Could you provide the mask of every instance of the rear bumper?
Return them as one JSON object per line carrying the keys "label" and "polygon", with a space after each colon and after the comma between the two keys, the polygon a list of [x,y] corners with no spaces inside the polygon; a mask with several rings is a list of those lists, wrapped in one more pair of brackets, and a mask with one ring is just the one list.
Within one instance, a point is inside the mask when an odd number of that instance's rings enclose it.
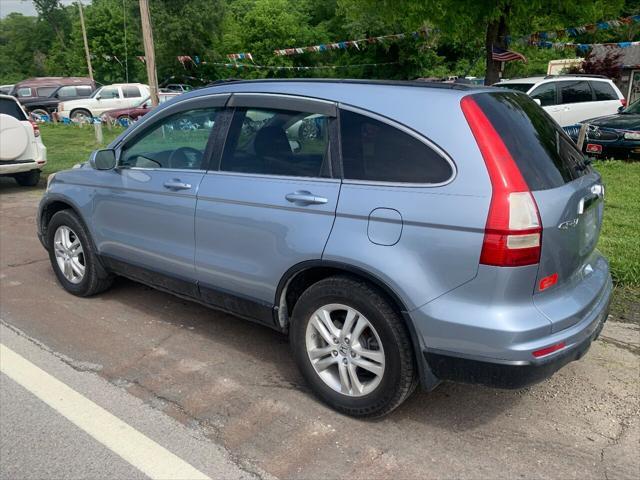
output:
{"label": "rear bumper", "polygon": [[0,163],[0,175],[11,175],[19,173],[28,172],[35,169],[42,169],[46,163],[46,159],[45,161],[22,161],[14,163]]}
{"label": "rear bumper", "polygon": [[607,299],[606,305],[585,330],[586,336],[580,341],[542,359],[537,361],[509,363],[497,363],[432,353],[427,351],[423,352],[425,360],[429,366],[432,373],[441,380],[445,380],[465,383],[480,384],[496,388],[513,389],[522,388],[542,381],[550,377],[556,372],[570,362],[578,360],[583,357],[590,347],[591,343],[598,337],[607,319],[609,310],[609,299]]}

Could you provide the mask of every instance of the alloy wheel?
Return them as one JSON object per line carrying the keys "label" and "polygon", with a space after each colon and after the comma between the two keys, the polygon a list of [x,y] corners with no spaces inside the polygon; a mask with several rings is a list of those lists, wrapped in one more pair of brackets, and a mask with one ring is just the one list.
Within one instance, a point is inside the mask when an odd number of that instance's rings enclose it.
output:
{"label": "alloy wheel", "polygon": [[54,235],[54,252],[58,266],[61,272],[68,281],[74,284],[79,284],[84,277],[86,265],[85,264],[85,257],[82,245],[78,236],[72,229],[67,226],[61,225],[56,231]]}

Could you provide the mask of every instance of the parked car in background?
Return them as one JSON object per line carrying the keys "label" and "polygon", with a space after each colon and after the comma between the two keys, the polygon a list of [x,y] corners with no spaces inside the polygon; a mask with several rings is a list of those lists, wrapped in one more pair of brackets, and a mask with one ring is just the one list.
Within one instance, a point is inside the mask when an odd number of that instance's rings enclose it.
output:
{"label": "parked car in background", "polygon": [[53,113],[57,111],[58,105],[60,102],[90,97],[95,90],[89,85],[67,85],[58,87],[47,97],[22,98],[21,102],[27,112],[37,119],[43,117],[51,117]]}
{"label": "parked car in background", "polygon": [[108,288],[114,275],[123,275],[288,333],[293,356],[312,391],[336,410],[355,416],[382,416],[400,405],[420,382],[427,390],[448,379],[517,389],[548,377],[567,363],[580,358],[600,332],[607,317],[612,285],[607,261],[596,248],[604,209],[602,181],[561,128],[524,93],[454,84],[332,80],[234,81],[180,95],[140,120],[80,168],[59,172],[51,179],[37,214],[38,234],[61,286],[74,295],[90,296]]}
{"label": "parked car in background", "polygon": [[[148,97],[142,100],[137,104],[132,107],[109,110],[105,112],[100,116],[103,123],[119,124],[125,127],[138,120],[138,119],[152,110],[152,106],[151,99]],[[163,92],[159,92],[158,96],[160,105],[165,102],[174,97],[180,94],[177,92],[167,93]]]}
{"label": "parked car in background", "polygon": [[506,80],[493,85],[496,87],[513,89],[526,93],[534,99],[561,126],[568,126],[598,116],[616,113],[619,107],[626,105],[626,100],[613,81],[604,76],[582,75],[551,75],[543,77],[534,77]]}
{"label": "parked car in background", "polygon": [[2,94],[9,95],[13,89],[14,85],[12,84],[8,84],[10,85],[0,85],[0,94]]}
{"label": "parked car in background", "polygon": [[[586,136],[583,146],[583,151],[588,154],[597,158],[632,159],[640,160],[640,99],[629,106],[620,109],[618,113],[611,115],[589,119],[581,123],[588,125]],[[565,131],[576,141],[582,124],[577,124],[569,127],[565,127]]]}
{"label": "parked car in background", "polygon": [[40,173],[46,162],[46,148],[42,141],[38,125],[30,119],[15,97],[0,94],[0,176],[12,176],[21,186],[35,186],[40,178]]}
{"label": "parked car in background", "polygon": [[34,77],[15,84],[10,94],[16,97],[20,102],[27,101],[38,98],[47,98],[61,86],[86,86],[90,87],[92,91],[96,89],[96,83],[87,77]]}
{"label": "parked car in background", "polygon": [[145,98],[149,97],[149,86],[137,83],[130,83],[128,84],[115,84],[101,87],[97,90],[88,98],[61,102],[58,106],[57,118],[62,119],[69,118],[75,121],[88,121],[94,117],[100,117],[105,111],[116,109],[133,107]]}
{"label": "parked car in background", "polygon": [[175,92],[182,93],[191,91],[194,88],[190,85],[186,84],[169,84],[161,88],[161,91],[170,92]]}

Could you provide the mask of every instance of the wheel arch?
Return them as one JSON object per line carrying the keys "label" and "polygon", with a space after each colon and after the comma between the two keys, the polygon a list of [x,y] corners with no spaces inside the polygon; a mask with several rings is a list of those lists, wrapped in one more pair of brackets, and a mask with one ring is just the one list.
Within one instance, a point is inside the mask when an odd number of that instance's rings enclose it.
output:
{"label": "wheel arch", "polygon": [[83,216],[80,208],[67,198],[59,195],[52,195],[44,201],[39,208],[38,223],[39,231],[42,235],[43,240],[46,240],[48,234],[47,229],[51,219],[55,213],[64,210],[72,210],[87,231],[89,239],[95,250],[95,244],[88,225]]}
{"label": "wheel arch", "polygon": [[423,355],[423,345],[415,328],[404,303],[399,295],[384,281],[364,268],[341,262],[322,260],[313,260],[299,263],[285,272],[278,285],[275,298],[275,322],[280,329],[287,332],[292,311],[302,292],[315,283],[323,279],[334,275],[345,274],[359,278],[375,286],[393,305],[401,316],[411,339],[421,384],[424,389],[431,390],[441,382],[432,372]]}
{"label": "wheel arch", "polygon": [[84,111],[90,114],[88,115],[93,118],[93,114],[89,108],[83,107],[74,107],[69,113],[69,118],[71,118],[75,112],[80,111]]}

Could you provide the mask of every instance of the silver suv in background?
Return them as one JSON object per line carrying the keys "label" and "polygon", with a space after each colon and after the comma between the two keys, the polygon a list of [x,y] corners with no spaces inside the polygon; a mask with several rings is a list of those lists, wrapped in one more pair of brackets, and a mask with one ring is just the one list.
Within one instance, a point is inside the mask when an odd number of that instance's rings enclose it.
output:
{"label": "silver suv in background", "polygon": [[621,107],[626,106],[626,100],[614,82],[606,77],[595,75],[551,75],[544,77],[533,77],[507,80],[497,83],[494,87],[508,88],[526,93],[534,99],[561,127],[572,125],[588,119],[617,113]]}
{"label": "silver suv in background", "polygon": [[419,384],[430,390],[446,379],[515,389],[543,379],[584,354],[606,320],[612,287],[607,260],[595,249],[602,223],[604,190],[601,179],[558,125],[529,97],[519,92],[445,84],[357,81],[262,81],[229,82],[184,94],[154,110],[80,168],[57,173],[50,181],[38,212],[38,232],[60,284],[74,295],[89,296],[108,288],[114,276],[119,274],[288,333],[294,358],[313,391],[336,410],[355,416],[380,416],[396,408]]}

